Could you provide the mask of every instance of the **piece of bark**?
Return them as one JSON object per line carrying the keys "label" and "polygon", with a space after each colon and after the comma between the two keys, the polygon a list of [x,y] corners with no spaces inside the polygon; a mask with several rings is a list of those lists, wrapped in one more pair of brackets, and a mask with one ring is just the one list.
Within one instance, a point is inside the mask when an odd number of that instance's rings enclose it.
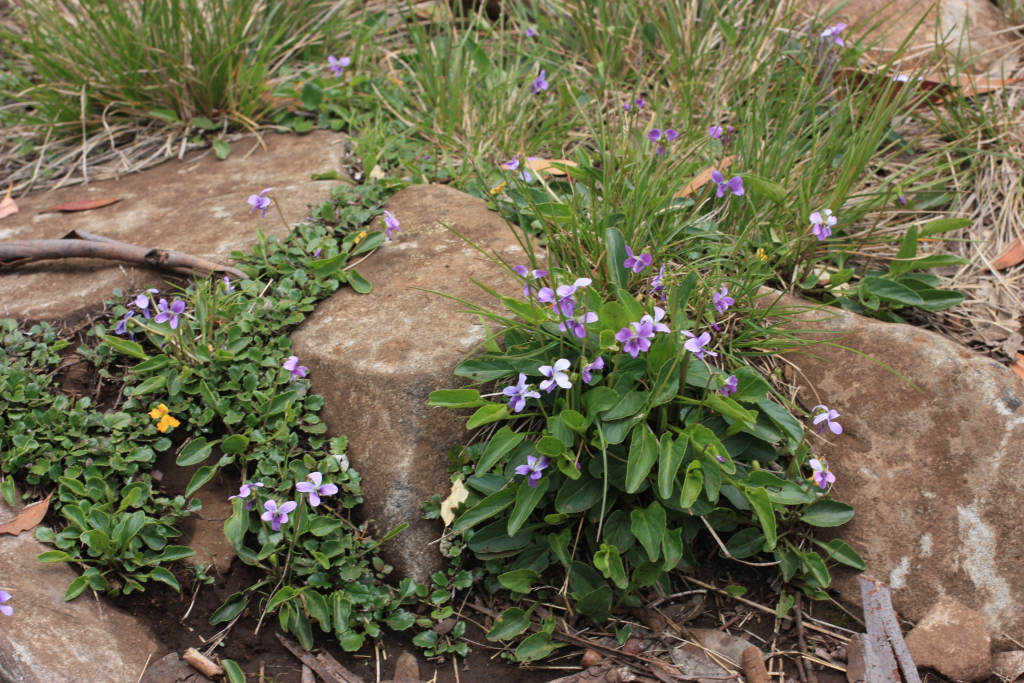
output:
{"label": "piece of bark", "polygon": [[420,671],[418,661],[414,655],[408,652],[402,652],[398,659],[393,679],[393,683],[421,683]]}
{"label": "piece of bark", "polygon": [[314,672],[311,668],[304,664],[302,664],[301,679],[300,683],[316,683],[315,678]]}
{"label": "piece of bark", "polygon": [[248,275],[238,269],[219,265],[208,260],[177,251],[147,248],[121,242],[75,229],[60,239],[15,240],[0,242],[0,270],[40,260],[84,257],[123,261],[162,268],[179,274],[190,275],[195,271],[205,272],[222,272],[238,279],[248,279]]}
{"label": "piece of bark", "polygon": [[[868,634],[872,641],[872,648],[887,668],[892,664],[898,663],[907,683],[920,683],[918,672],[905,642],[891,602],[891,594],[887,585],[860,576]],[[880,644],[876,647],[877,638],[872,635],[872,621],[871,616],[874,620],[874,627],[876,632],[880,623],[886,642],[884,647]],[[894,671],[895,680],[899,682],[899,674]],[[895,653],[895,662],[892,658]]]}
{"label": "piece of bark", "polygon": [[303,650],[299,644],[284,637],[280,632],[276,635],[281,644],[305,665],[309,667],[328,683],[364,683],[363,679],[347,670],[327,653],[321,653],[315,657],[310,653]]}
{"label": "piece of bark", "polygon": [[770,679],[762,658],[762,653],[757,647],[751,646],[743,651],[742,656],[742,666],[747,683],[770,683]]}
{"label": "piece of bark", "polygon": [[[865,656],[866,674],[865,680],[869,683],[900,683],[898,667],[885,627],[885,616],[880,596],[882,585],[862,576],[860,581],[867,633],[866,644],[873,653],[878,666],[871,666],[872,662]],[[889,618],[892,618],[890,606]]]}
{"label": "piece of bark", "polygon": [[188,648],[180,658],[205,676],[211,678],[224,675],[225,671],[220,665],[215,663],[193,648]]}

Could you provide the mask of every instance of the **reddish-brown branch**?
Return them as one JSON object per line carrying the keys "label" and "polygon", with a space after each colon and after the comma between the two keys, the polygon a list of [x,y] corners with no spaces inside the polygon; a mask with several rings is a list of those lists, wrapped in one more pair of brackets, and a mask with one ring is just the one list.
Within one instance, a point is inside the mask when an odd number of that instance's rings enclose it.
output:
{"label": "reddish-brown branch", "polygon": [[0,242],[0,270],[36,261],[55,259],[83,257],[122,261],[161,268],[185,275],[191,275],[197,271],[201,273],[222,272],[238,279],[248,279],[248,275],[237,269],[217,264],[208,260],[178,251],[146,248],[121,242],[97,235],[80,231],[73,231],[61,239],[16,240]]}

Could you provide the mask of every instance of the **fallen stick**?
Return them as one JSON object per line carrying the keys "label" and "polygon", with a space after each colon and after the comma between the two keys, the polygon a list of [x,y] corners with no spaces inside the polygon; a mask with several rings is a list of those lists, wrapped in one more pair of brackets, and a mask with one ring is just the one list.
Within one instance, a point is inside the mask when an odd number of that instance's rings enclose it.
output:
{"label": "fallen stick", "polygon": [[146,248],[121,242],[90,233],[75,230],[60,239],[16,240],[0,242],[0,270],[42,260],[69,258],[95,258],[123,261],[162,268],[184,275],[192,275],[194,271],[209,272],[222,272],[238,279],[249,279],[248,275],[237,269],[220,265],[208,260],[178,251]]}
{"label": "fallen stick", "polygon": [[224,669],[193,648],[188,648],[180,658],[205,676],[211,678],[224,675]]}
{"label": "fallen stick", "polygon": [[303,664],[301,672],[301,683],[316,683],[314,674],[312,669],[310,669],[307,665]]}
{"label": "fallen stick", "polygon": [[303,663],[315,672],[328,683],[364,683],[363,679],[347,670],[330,655],[323,653],[316,657],[302,649],[297,643],[286,638],[280,633],[275,634],[281,644]]}
{"label": "fallen stick", "polygon": [[761,650],[756,647],[752,646],[745,649],[742,654],[742,666],[747,683],[770,683],[771,680],[764,664]]}

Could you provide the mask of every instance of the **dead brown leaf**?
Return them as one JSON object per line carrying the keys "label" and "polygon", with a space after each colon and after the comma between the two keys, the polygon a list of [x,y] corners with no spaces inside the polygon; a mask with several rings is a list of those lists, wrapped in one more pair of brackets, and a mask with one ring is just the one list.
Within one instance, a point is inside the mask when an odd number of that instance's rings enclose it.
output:
{"label": "dead brown leaf", "polygon": [[460,504],[468,499],[469,493],[461,478],[453,483],[450,490],[450,495],[441,503],[440,510],[440,514],[446,527],[450,525],[455,519],[454,509]]}
{"label": "dead brown leaf", "polygon": [[887,82],[894,82],[890,99],[907,89],[913,89],[911,100],[911,109],[927,108],[929,104],[939,104],[949,97],[958,94],[968,97],[995,91],[1024,80],[1020,78],[999,79],[965,74],[959,74],[948,77],[936,73],[920,76],[909,74],[899,74],[871,73],[855,68],[837,69],[832,76],[836,87],[857,88],[869,85],[880,86]]}
{"label": "dead brown leaf", "polygon": [[13,181],[10,181],[8,189],[6,194],[2,200],[0,200],[0,219],[13,214],[18,213],[19,209],[17,205],[11,196],[13,185]]}
{"label": "dead brown leaf", "polygon": [[75,201],[52,207],[38,212],[40,214],[59,211],[64,212],[73,212],[89,210],[104,207],[120,201],[123,198],[111,198]]}
{"label": "dead brown leaf", "polygon": [[716,170],[723,171],[733,164],[737,157],[733,156],[725,156],[717,165],[709,167],[702,171],[681,190],[676,193],[675,197],[687,197],[708,183],[711,179],[712,173]]}
{"label": "dead brown leaf", "polygon": [[1015,239],[1005,248],[1000,253],[992,262],[992,267],[997,270],[1008,268],[1016,265],[1024,261],[1024,242],[1022,239],[1023,235]]}
{"label": "dead brown leaf", "polygon": [[[521,164],[524,168],[538,174],[543,173],[558,176],[563,176],[567,174],[565,170],[554,166],[551,164],[558,164],[566,166],[577,167],[578,163],[570,160],[560,159],[555,159],[551,160],[547,159],[533,157],[529,157]],[[512,170],[509,163],[501,164],[501,168],[508,170]]]}
{"label": "dead brown leaf", "polygon": [[1024,354],[1017,353],[1014,361],[1010,365],[1011,370],[1024,382]]}
{"label": "dead brown leaf", "polygon": [[14,535],[18,535],[23,531],[32,529],[42,522],[48,510],[49,502],[53,494],[52,493],[43,500],[29,505],[23,508],[18,514],[15,519],[0,525],[0,534],[4,533]]}
{"label": "dead brown leaf", "polygon": [[994,673],[1003,679],[1011,683],[1024,674],[1024,652],[1019,650],[994,654],[992,660]]}

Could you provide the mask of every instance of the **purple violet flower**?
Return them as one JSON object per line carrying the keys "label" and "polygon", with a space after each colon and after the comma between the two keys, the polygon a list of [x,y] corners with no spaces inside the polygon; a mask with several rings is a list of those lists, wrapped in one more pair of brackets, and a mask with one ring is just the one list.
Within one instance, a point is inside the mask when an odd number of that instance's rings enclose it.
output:
{"label": "purple violet flower", "polygon": [[261,519],[270,522],[274,532],[279,530],[282,524],[287,523],[289,513],[296,509],[297,503],[293,501],[289,501],[284,503],[279,506],[275,499],[265,501],[264,506],[267,511],[261,515]]}
{"label": "purple violet flower", "polygon": [[745,194],[742,177],[736,176],[726,180],[721,172],[716,169],[712,173],[712,181],[718,185],[717,189],[716,196],[720,198],[728,191],[737,196],[741,196]]}
{"label": "purple violet flower", "polygon": [[[537,269],[531,271],[524,265],[518,265],[511,268],[514,272],[524,278],[536,280],[546,277],[548,275],[548,271]],[[525,284],[523,290],[523,295],[528,298],[532,295],[533,289],[529,284]]]}
{"label": "purple violet flower", "polygon": [[527,464],[515,467],[515,473],[519,475],[528,475],[528,483],[531,488],[536,488],[542,476],[542,471],[548,467],[551,460],[546,456],[536,457],[527,455]]}
{"label": "purple violet flower", "polygon": [[401,230],[399,221],[390,212],[385,210],[384,212],[385,231],[386,235],[389,240],[393,239],[393,232]]}
{"label": "purple violet flower", "polygon": [[526,381],[527,377],[524,373],[519,373],[518,384],[503,388],[502,393],[510,398],[508,406],[515,413],[521,412],[525,406],[527,398],[540,398],[541,394],[530,388]]}
{"label": "purple violet flower", "polygon": [[628,353],[632,358],[636,358],[640,352],[645,352],[649,350],[651,345],[650,339],[655,336],[653,322],[642,320],[639,322],[630,323],[629,327],[620,329],[615,336],[616,340],[624,343],[624,351]]}
{"label": "purple violet flower", "polygon": [[625,249],[629,257],[623,263],[623,267],[630,269],[635,273],[639,273],[652,264],[654,258],[649,254],[643,254],[636,256],[630,247],[626,244]]}
{"label": "purple violet flower", "polygon": [[[12,616],[14,611],[11,606],[5,605],[0,604],[0,612],[7,616]],[[4,603],[11,599],[11,594],[5,591],[0,590],[0,603]]]}
{"label": "purple violet flower", "polygon": [[314,251],[312,258],[317,259],[319,258],[322,252],[322,248],[319,248]]}
{"label": "purple violet flower", "polygon": [[724,385],[720,387],[719,392],[723,397],[728,397],[738,392],[738,378],[734,375],[730,375],[727,379]]}
{"label": "purple violet flower", "polygon": [[584,383],[589,384],[592,379],[592,371],[597,370],[601,370],[606,366],[603,358],[599,356],[592,363],[584,365],[581,371],[581,376]]}
{"label": "purple violet flower", "polygon": [[820,35],[823,38],[832,38],[834,43],[843,47],[845,47],[845,41],[839,34],[848,26],[844,23],[839,23],[834,26],[826,27]]}
{"label": "purple violet flower", "polygon": [[556,305],[563,316],[569,317],[573,315],[575,310],[575,301],[572,297],[578,288],[590,285],[593,281],[588,278],[579,278],[571,285],[563,285],[554,290],[547,287],[541,289],[538,293],[537,298],[539,302],[546,303],[551,303],[553,309]]}
{"label": "purple violet flower", "polygon": [[253,195],[249,197],[248,202],[252,207],[249,212],[250,215],[253,211],[260,210],[262,219],[266,217],[266,213],[271,203],[271,198],[264,196],[269,192],[273,190],[273,188],[266,188],[258,195]]}
{"label": "purple violet flower", "polygon": [[[723,144],[729,140],[728,134],[731,134],[735,129],[731,126],[727,126],[724,128],[719,125],[709,127],[708,132],[709,136],[713,139],[722,140]],[[723,135],[727,136],[723,139]]]}
{"label": "purple violet flower", "polygon": [[556,385],[564,389],[568,389],[573,386],[568,376],[564,371],[568,369],[571,364],[569,360],[565,359],[559,359],[555,361],[553,366],[542,366],[538,369],[541,375],[550,378],[541,382],[539,386],[541,390],[550,393]]}
{"label": "purple violet flower", "polygon": [[549,84],[546,78],[546,70],[542,69],[539,74],[532,83],[530,87],[531,93],[535,95],[540,93],[540,92],[548,90]]}
{"label": "purple violet flower", "polygon": [[[253,488],[265,487],[262,482],[253,482],[241,485],[238,495],[230,496],[227,500],[232,500],[238,498],[247,499],[253,492],[254,494]],[[253,506],[253,501],[247,500],[245,507],[246,510],[251,510]]]}
{"label": "purple violet flower", "polygon": [[819,405],[814,408],[812,412],[815,416],[813,422],[816,425],[821,424],[818,434],[821,434],[824,430],[826,425],[836,435],[841,434],[843,430],[842,426],[836,421],[840,414],[834,409],[830,410],[827,406]]}
{"label": "purple violet flower", "polygon": [[836,481],[836,477],[829,469],[827,460],[823,459],[812,458],[808,463],[811,467],[813,471],[812,480],[823,490]]}
{"label": "purple violet flower", "polygon": [[713,294],[713,305],[719,314],[723,313],[731,306],[735,303],[734,298],[728,296],[729,292],[727,286],[723,284],[720,291]]}
{"label": "purple violet flower", "polygon": [[641,323],[649,323],[654,333],[660,332],[667,333],[671,332],[670,328],[666,325],[660,322],[665,316],[665,312],[662,308],[655,306],[654,309],[654,316],[648,315],[644,315],[641,319]]}
{"label": "purple violet flower", "polygon": [[533,38],[537,36],[538,32],[532,27],[527,27],[526,31],[525,32],[525,36],[528,38]]}
{"label": "purple violet flower", "polygon": [[177,317],[184,312],[186,305],[184,301],[180,300],[175,300],[169,307],[165,299],[160,299],[157,305],[157,309],[158,313],[153,320],[157,323],[162,323],[170,320],[170,329],[177,329],[179,322]]}
{"label": "purple violet flower", "polygon": [[[151,315],[149,308],[150,300],[145,294],[139,294],[134,301],[133,304],[141,310],[146,319],[150,319]],[[147,290],[150,291],[155,292],[158,290]]]}
{"label": "purple violet flower", "polygon": [[298,365],[299,360],[298,356],[293,355],[283,362],[282,368],[289,371],[291,381],[295,381],[299,378],[306,378],[308,371],[308,367]]}
{"label": "purple violet flower", "polygon": [[310,482],[300,482],[296,484],[296,490],[309,494],[309,502],[312,507],[319,506],[321,496],[333,495],[338,493],[338,488],[334,483],[322,484],[323,474],[317,471],[312,471],[307,476]]}
{"label": "purple violet flower", "polygon": [[500,165],[507,170],[515,171],[518,170],[520,163],[516,155],[514,155],[511,161],[510,161]]}
{"label": "purple violet flower", "polygon": [[832,234],[832,227],[837,224],[837,217],[833,216],[833,212],[829,209],[824,209],[820,212],[816,211],[811,214],[809,218],[812,225],[812,233],[822,242]]}
{"label": "purple violet flower", "polygon": [[587,333],[584,325],[598,321],[598,315],[592,312],[588,312],[566,320],[560,323],[559,328],[563,332],[571,330],[576,337],[581,339],[586,337]]}
{"label": "purple violet flower", "polygon": [[641,98],[635,98],[634,102],[637,108],[640,109],[644,108],[646,105],[645,99]]}
{"label": "purple violet flower", "polygon": [[665,292],[666,287],[663,284],[664,271],[666,266],[663,264],[660,268],[659,273],[652,278],[651,283],[652,289],[650,294],[660,294],[660,297],[663,302],[666,300],[667,296]]}
{"label": "purple violet flower", "polygon": [[[115,335],[124,335],[128,332],[127,329],[127,321],[135,315],[135,311],[128,311],[117,325],[115,329]],[[132,338],[135,336],[132,334]]]}
{"label": "purple violet flower", "polygon": [[341,77],[343,73],[344,68],[349,66],[351,63],[351,59],[347,56],[337,59],[333,54],[328,57],[328,64],[335,77]]}
{"label": "purple violet flower", "polygon": [[903,207],[907,206],[907,200],[905,196],[901,195],[897,197],[897,200]]}
{"label": "purple violet flower", "polygon": [[232,291],[236,288],[231,285],[231,281],[229,276],[224,276],[223,281],[225,285],[226,291]]}
{"label": "purple violet flower", "polygon": [[714,357],[719,354],[704,348],[711,340],[711,335],[707,332],[702,333],[699,337],[688,331],[682,331],[681,334],[689,338],[684,344],[684,348],[694,354],[698,360],[702,360],[706,356],[710,356]]}

